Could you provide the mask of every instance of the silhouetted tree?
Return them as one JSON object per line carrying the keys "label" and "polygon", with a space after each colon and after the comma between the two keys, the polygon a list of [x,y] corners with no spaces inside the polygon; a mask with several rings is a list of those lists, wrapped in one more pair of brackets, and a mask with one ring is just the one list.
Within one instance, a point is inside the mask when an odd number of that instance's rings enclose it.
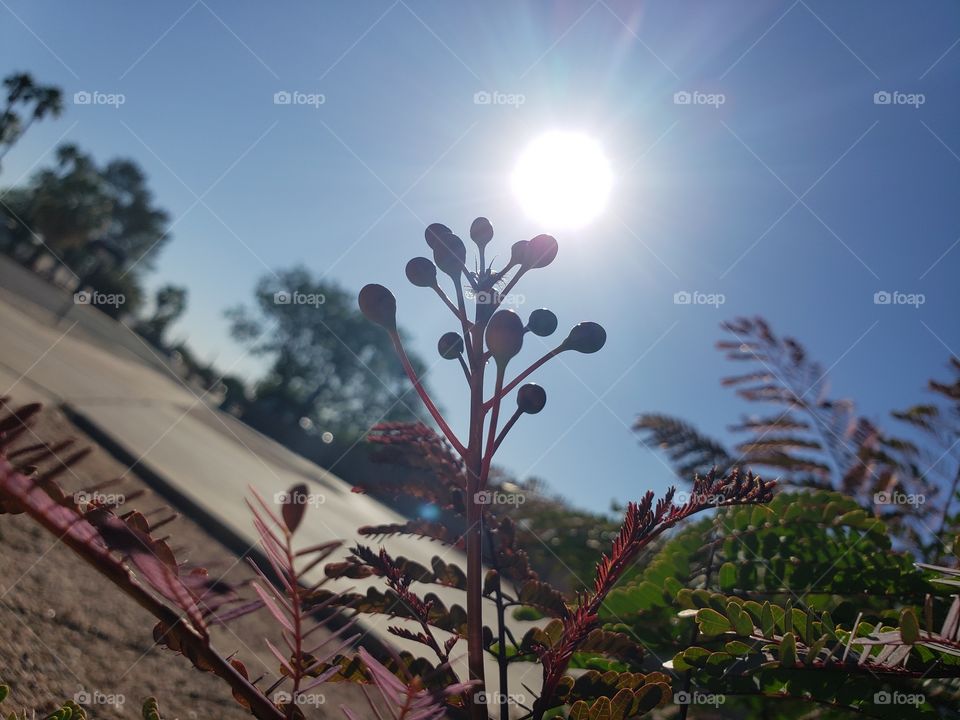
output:
{"label": "silhouetted tree", "polygon": [[[14,245],[28,243],[35,248],[27,261],[32,267],[45,251],[53,252],[79,279],[81,285],[105,292],[108,285],[128,295],[139,294],[138,275],[149,269],[157,253],[170,238],[167,228],[169,218],[167,212],[155,206],[153,196],[139,167],[130,160],[116,159],[101,167],[91,157],[73,145],[62,145],[57,150],[56,165],[38,171],[25,186],[9,190],[0,212],[11,231]],[[129,312],[136,309],[128,304],[125,309]]]}
{"label": "silhouetted tree", "polygon": [[61,90],[54,86],[37,85],[30,74],[24,73],[15,73],[6,77],[3,82],[6,93],[6,103],[0,118],[0,161],[33,123],[49,115],[56,117],[60,115],[63,109]]}
{"label": "silhouetted tree", "polygon": [[[356,436],[380,421],[412,419],[419,410],[419,401],[408,387],[401,365],[390,350],[388,337],[364,319],[357,308],[354,296],[333,283],[317,280],[303,266],[262,277],[255,290],[255,308],[237,307],[227,311],[234,338],[248,347],[253,354],[270,358],[270,369],[256,387],[250,421],[264,431],[282,439],[282,430],[278,427],[312,429]],[[417,371],[422,373],[422,362],[413,358]]]}
{"label": "silhouetted tree", "polygon": [[185,287],[170,284],[160,287],[156,292],[153,312],[150,317],[136,324],[135,328],[137,332],[154,345],[163,348],[165,343],[164,336],[169,327],[181,317],[186,310],[188,293]]}

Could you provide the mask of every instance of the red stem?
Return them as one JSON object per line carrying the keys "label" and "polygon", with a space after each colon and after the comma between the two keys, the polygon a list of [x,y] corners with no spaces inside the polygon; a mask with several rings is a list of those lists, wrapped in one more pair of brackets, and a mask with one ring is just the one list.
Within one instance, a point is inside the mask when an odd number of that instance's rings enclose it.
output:
{"label": "red stem", "polygon": [[391,337],[400,360],[407,375],[424,404],[447,438],[462,457],[466,458],[467,450],[456,436],[432,401],[419,379],[408,358],[401,341],[399,335],[396,331],[391,331]]}
{"label": "red stem", "polygon": [[482,601],[482,507],[476,499],[483,467],[483,434],[485,414],[483,396],[485,362],[483,356],[483,329],[475,324],[473,328],[473,341],[469,355],[471,374],[471,388],[469,446],[465,459],[467,474],[467,527],[464,540],[467,559],[467,639],[469,679],[478,683],[473,692],[468,693],[466,700],[468,714],[471,720],[487,720],[486,704],[476,702],[477,694],[485,692]]}
{"label": "red stem", "polygon": [[452,302],[443,290],[436,284],[432,286],[434,290],[444,303],[459,320],[463,321],[465,317]]}
{"label": "red stem", "polygon": [[479,482],[480,489],[485,489],[489,472],[495,450],[495,440],[501,402],[501,395],[505,370],[505,366],[498,363],[493,405],[484,457]]}
{"label": "red stem", "polygon": [[488,410],[496,403],[508,394],[532,373],[548,361],[563,351],[562,347],[558,347],[544,355],[525,370],[499,391],[495,393],[491,399],[484,404],[484,411]]}

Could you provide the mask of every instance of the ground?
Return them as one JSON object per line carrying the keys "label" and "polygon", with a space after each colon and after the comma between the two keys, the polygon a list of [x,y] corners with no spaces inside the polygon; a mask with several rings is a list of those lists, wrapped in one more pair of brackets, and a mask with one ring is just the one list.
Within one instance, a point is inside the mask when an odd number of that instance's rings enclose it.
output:
{"label": "ground", "polygon": [[[227,686],[213,675],[200,673],[184,658],[152,643],[153,618],[24,515],[0,517],[0,680],[12,687],[11,697],[3,704],[6,711],[23,708],[47,711],[83,692],[93,700],[126,700],[122,706],[101,702],[87,708],[93,720],[138,717],[143,697],[157,696],[165,718],[238,719],[252,717],[233,700]],[[164,528],[179,559],[197,562],[235,582],[251,577],[252,571],[207,535],[197,524],[182,516]],[[236,651],[254,676],[262,672],[273,673],[278,663],[266,654],[264,636],[277,642],[275,627],[266,613],[259,613],[231,624],[230,629],[214,631],[215,645],[224,655]],[[126,469],[101,449],[97,448],[62,481],[67,490],[75,490],[123,475]],[[82,445],[92,445],[58,410],[45,410],[31,429],[47,444],[72,436]],[[326,703],[317,716],[342,717],[339,704],[361,707],[360,688],[338,684],[322,686]],[[130,495],[138,490],[146,493],[129,502],[131,506],[146,511],[169,505],[153,493],[133,471],[116,491]],[[37,437],[28,437],[26,442],[37,442]]]}

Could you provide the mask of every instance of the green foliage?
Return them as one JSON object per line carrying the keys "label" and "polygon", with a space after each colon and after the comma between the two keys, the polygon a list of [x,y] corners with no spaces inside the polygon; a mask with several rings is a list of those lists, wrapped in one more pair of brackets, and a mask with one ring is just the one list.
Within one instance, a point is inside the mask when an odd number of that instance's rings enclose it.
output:
{"label": "green foliage", "polygon": [[188,293],[185,287],[169,284],[161,287],[156,291],[152,315],[148,318],[137,323],[134,329],[157,348],[165,348],[165,336],[169,327],[181,317],[186,310]]}
{"label": "green foliage", "polygon": [[[687,526],[666,541],[636,579],[612,591],[600,612],[606,629],[624,632],[659,657],[673,657],[672,670],[702,692],[726,694],[726,711],[763,707],[767,717],[794,717],[808,693],[833,704],[824,717],[845,707],[875,717],[891,717],[873,706],[874,693],[923,693],[931,707],[960,700],[955,670],[958,666],[942,638],[930,639],[934,627],[939,637],[957,632],[950,615],[960,615],[960,604],[926,599],[944,598],[952,576],[935,583],[933,575],[916,566],[908,553],[895,551],[887,523],[864,512],[854,500],[832,491],[781,492],[767,507],[719,509],[715,517]],[[828,666],[845,681],[810,675],[812,669],[825,670]],[[839,662],[856,626],[856,634],[845,663]],[[939,679],[931,686],[909,679],[922,676]]]}
{"label": "green foliage", "polygon": [[[955,679],[960,678],[960,649],[956,619],[960,609],[960,598],[949,602],[941,628],[933,626],[934,609],[931,601],[925,609],[932,625],[921,630],[915,609],[910,608],[884,613],[888,618],[871,622],[858,616],[849,628],[842,627],[827,610],[817,615],[808,608],[797,609],[789,599],[785,604],[763,603],[717,594],[682,597],[681,605],[689,606],[679,614],[696,619],[700,644],[679,652],[671,663],[674,670],[693,672],[701,685],[722,692],[724,687],[740,689],[751,684],[758,689],[776,687],[779,694],[801,699],[816,688],[818,700],[859,711],[873,717],[896,717],[878,698],[892,692],[922,698],[915,709],[921,711],[953,707],[960,697]],[[938,687],[930,683],[934,679],[946,681]],[[726,606],[722,612],[714,608]]]}
{"label": "green foliage", "polygon": [[519,482],[499,470],[494,482],[506,488],[517,488],[524,498],[524,503],[503,507],[500,513],[513,519],[517,527],[517,541],[527,554],[531,566],[539,575],[542,580],[566,592],[572,592],[586,586],[592,578],[598,553],[607,547],[619,528],[619,523],[608,516],[575,508],[561,498],[548,495],[545,483],[535,478]]}
{"label": "green foliage", "polygon": [[[238,306],[227,311],[233,337],[254,355],[269,360],[269,371],[258,383],[248,419],[271,436],[286,428],[314,427],[318,432],[331,431],[337,436],[358,437],[379,421],[416,419],[421,405],[407,385],[407,380],[387,335],[366,320],[358,310],[354,296],[332,282],[316,278],[303,266],[264,275],[256,285],[254,307]],[[421,374],[425,366],[414,357],[414,365]]]}
{"label": "green foliage", "polygon": [[[88,716],[84,709],[74,701],[66,701],[60,708],[45,716],[44,720],[87,720]],[[150,697],[145,700],[142,706],[142,720],[163,720],[156,698]],[[11,711],[5,716],[6,720],[28,720],[28,718],[36,718],[36,714],[24,710],[21,714]],[[0,684],[0,704],[6,699],[10,692],[9,686]]]}
{"label": "green foliage", "polygon": [[113,263],[119,272],[126,272],[136,263],[136,271],[149,269],[159,250],[171,237],[167,231],[169,219],[167,212],[156,207],[142,170],[132,160],[116,159],[101,166],[91,156],[72,144],[57,147],[55,166],[38,171],[25,186],[9,193],[5,202],[16,222],[14,236],[28,242],[34,232],[42,236],[44,243],[62,258],[72,270],[82,277],[92,269],[90,265],[96,261],[96,243],[113,256]]}
{"label": "green foliage", "polygon": [[5,94],[5,105],[0,113],[0,161],[32,124],[48,116],[58,117],[63,111],[62,92],[59,87],[38,85],[28,73],[14,73],[4,78],[3,83]]}
{"label": "green foliage", "polygon": [[143,720],[162,720],[159,709],[158,701],[152,697],[145,700],[142,707],[142,712]]}
{"label": "green foliage", "polygon": [[660,672],[651,674],[589,671],[573,679],[567,675],[559,695],[570,707],[568,715],[569,720],[621,720],[640,717],[659,707],[663,707],[670,700],[671,692],[668,677]]}

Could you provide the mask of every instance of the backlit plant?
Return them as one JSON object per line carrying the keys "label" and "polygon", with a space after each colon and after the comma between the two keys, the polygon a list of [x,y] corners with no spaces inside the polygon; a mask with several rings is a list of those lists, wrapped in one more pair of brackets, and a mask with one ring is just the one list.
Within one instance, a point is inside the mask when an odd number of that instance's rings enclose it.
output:
{"label": "backlit plant", "polygon": [[[366,285],[359,294],[360,311],[388,332],[406,373],[443,436],[420,424],[384,424],[369,434],[382,459],[422,471],[422,477],[394,476],[389,492],[426,499],[459,522],[440,523],[419,519],[358,529],[370,539],[405,534],[432,539],[466,552],[466,571],[436,556],[428,567],[392,554],[384,547],[355,546],[345,560],[327,564],[319,581],[316,572],[340,545],[335,540],[301,549],[294,540],[304,521],[306,485],[290,489],[275,510],[255,493],[250,506],[261,547],[254,597],[243,599],[240,589],[210,578],[204,569],[179,562],[166,542],[152,534],[163,523],[103,501],[97,492],[68,495],[56,480],[82,453],[59,459],[67,445],[12,447],[39,408],[29,405],[0,419],[0,512],[25,513],[71,548],[157,619],[154,641],[187,657],[197,669],[215,674],[229,685],[236,700],[260,720],[302,719],[312,706],[303,699],[324,681],[353,681],[375,686],[381,696],[366,710],[344,709],[350,717],[375,716],[386,706],[395,720],[429,720],[443,716],[487,719],[489,705],[504,720],[512,713],[536,720],[561,713],[575,719],[637,717],[669,702],[672,682],[665,673],[637,666],[645,651],[630,635],[601,627],[601,611],[610,592],[658,537],[692,515],[709,508],[767,503],[773,485],[737,468],[693,476],[692,492],[675,504],[673,488],[657,501],[650,491],[626,507],[622,526],[597,564],[594,580],[571,599],[539,579],[527,560],[510,516],[498,517],[491,503],[491,465],[495,453],[521,415],[541,413],[546,403],[546,391],[526,379],[561,352],[595,353],[605,345],[606,331],[594,322],[577,323],[560,343],[508,380],[508,364],[521,353],[527,333],[548,338],[559,323],[549,309],[534,310],[526,320],[499,305],[526,273],[548,266],[557,257],[557,241],[547,234],[513,244],[508,262],[498,271],[486,265],[485,250],[494,233],[489,221],[479,217],[470,228],[478,253],[477,270],[468,270],[465,244],[444,225],[429,225],[425,236],[434,258],[414,258],[405,269],[412,284],[435,291],[460,327],[441,336],[437,348],[442,357],[459,363],[469,388],[470,423],[463,439],[454,433],[423,386],[405,352],[396,323],[396,299],[383,285]],[[220,655],[212,645],[210,627],[265,607],[276,620],[283,644],[267,646],[279,665],[272,677],[252,677],[240,659]],[[363,613],[395,617],[390,634],[425,647],[435,658],[429,661],[406,653],[354,651],[355,637],[347,635]],[[331,590],[328,578],[378,578],[385,588],[369,587],[365,593]],[[540,680],[511,689],[509,669],[513,663],[538,663]],[[519,638],[513,635],[507,612],[532,610],[542,621]],[[571,673],[579,656],[603,658],[626,671]],[[467,606],[445,605],[435,593],[421,594],[420,586],[433,584],[465,592]],[[351,619],[334,631],[325,623],[333,607],[350,608]],[[496,693],[488,693],[484,656],[497,660]],[[501,406],[516,390],[516,409],[501,425]],[[453,300],[440,288],[437,269],[452,281]],[[460,678],[457,668],[465,650],[468,671]],[[327,625],[327,639],[318,641],[314,631]],[[493,362],[493,383],[485,383],[486,368]]]}
{"label": "backlit plant", "polygon": [[[429,498],[463,514],[464,530],[453,538],[446,527],[433,534],[428,523],[414,522],[403,528],[379,528],[380,533],[409,532],[463,545],[467,557],[465,633],[470,680],[477,684],[474,693],[466,699],[471,718],[486,718],[485,695],[484,651],[494,652],[498,660],[500,716],[506,718],[510,701],[507,667],[510,660],[533,659],[543,664],[541,694],[525,709],[536,719],[555,706],[576,703],[575,684],[566,673],[573,654],[592,636],[599,652],[628,639],[597,636],[597,614],[605,598],[640,551],[665,530],[690,515],[711,506],[768,501],[771,485],[737,470],[719,478],[714,472],[695,480],[696,491],[684,505],[674,505],[672,491],[657,503],[650,492],[638,503],[628,504],[625,520],[611,550],[598,564],[594,586],[569,604],[555,591],[542,583],[524,562],[518,569],[509,526],[499,522],[489,502],[488,482],[493,455],[522,414],[538,414],[546,404],[546,393],[539,385],[524,382],[533,372],[566,350],[587,354],[598,352],[607,341],[603,327],[593,321],[575,324],[564,340],[507,381],[507,365],[521,352],[527,332],[543,337],[553,335],[559,321],[548,309],[533,310],[526,323],[513,311],[500,306],[526,273],[549,266],[558,255],[558,244],[552,236],[542,235],[513,243],[507,264],[498,270],[486,264],[485,252],[494,235],[491,223],[482,217],[473,221],[469,234],[477,249],[476,270],[468,270],[466,244],[445,225],[432,223],[424,234],[434,260],[417,256],[406,265],[406,276],[413,285],[432,290],[449,310],[461,329],[441,335],[437,349],[442,358],[459,362],[469,389],[469,426],[463,439],[452,430],[409,362],[397,326],[395,295],[380,284],[366,285],[358,295],[361,312],[388,332],[413,386],[443,434],[447,444],[433,439],[425,428],[417,432],[393,426],[381,427],[378,442],[432,446],[426,457],[438,458],[434,476],[444,479],[445,493],[431,492]],[[508,650],[504,607],[527,604],[541,604],[555,620],[547,629]],[[641,691],[644,679],[616,689],[631,691],[625,710],[633,716],[666,700],[666,693]],[[399,569],[383,551],[376,557],[363,547],[355,549],[354,562],[389,580]],[[485,594],[497,605],[497,628],[484,627],[483,607]],[[439,649],[428,628],[430,615],[428,608],[419,614],[426,633],[417,639],[432,648]],[[516,409],[501,427],[501,404],[516,389]],[[438,269],[450,279],[455,297],[451,299],[438,283]],[[489,362],[494,362],[492,394],[486,398],[485,375]],[[515,584],[512,597],[501,587],[504,576]],[[447,625],[454,643],[463,630]],[[436,654],[443,663],[449,661],[449,648]],[[492,568],[484,582],[484,558]],[[468,312],[467,293],[473,301],[473,313]],[[649,684],[661,683],[657,676]]]}

